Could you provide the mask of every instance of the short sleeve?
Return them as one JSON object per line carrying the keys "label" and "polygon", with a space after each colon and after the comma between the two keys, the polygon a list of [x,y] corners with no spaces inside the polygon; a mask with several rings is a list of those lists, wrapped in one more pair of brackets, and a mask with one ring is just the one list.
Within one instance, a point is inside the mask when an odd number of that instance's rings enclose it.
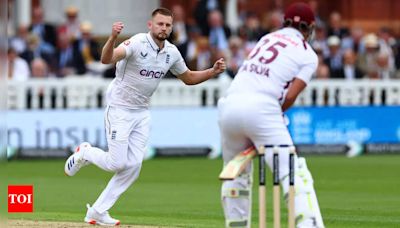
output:
{"label": "short sleeve", "polygon": [[137,46],[139,42],[136,40],[138,39],[134,37],[136,36],[134,36],[129,39],[125,40],[124,42],[119,45],[120,46],[124,48],[126,52],[126,57],[124,58],[130,57],[135,51],[136,48],[137,50]]}
{"label": "short sleeve", "polygon": [[299,72],[296,76],[296,78],[298,78],[305,82],[307,84],[308,84],[317,68],[318,64],[318,58],[314,52],[307,57],[308,61],[305,63],[304,63]]}
{"label": "short sleeve", "polygon": [[177,59],[171,67],[170,69],[171,73],[177,76],[182,74],[188,70],[188,67],[187,67],[185,62],[183,58],[178,50],[177,49],[174,53],[175,56],[176,54],[176,59]]}

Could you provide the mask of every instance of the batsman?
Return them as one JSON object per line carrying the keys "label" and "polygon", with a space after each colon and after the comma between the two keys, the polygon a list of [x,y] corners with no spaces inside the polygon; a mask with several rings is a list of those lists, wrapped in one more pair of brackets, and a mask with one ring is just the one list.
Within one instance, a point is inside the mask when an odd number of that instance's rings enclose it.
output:
{"label": "batsman", "polygon": [[[267,34],[260,39],[240,68],[229,88],[226,95],[218,101],[219,123],[222,139],[223,159],[225,165],[241,152],[252,146],[256,148],[265,145],[293,145],[292,139],[287,128],[283,115],[286,110],[294,104],[295,100],[311,79],[312,75],[316,70],[318,62],[317,56],[307,41],[313,31],[315,16],[307,4],[298,2],[290,5],[285,11],[283,27],[277,31]],[[252,164],[250,161],[240,174],[232,180],[223,181],[221,195],[226,227],[250,227],[251,217]],[[320,228],[324,226],[313,184],[313,179],[304,159],[296,156],[294,160],[295,172],[295,206],[296,228]],[[288,194],[289,152],[289,147],[279,147],[279,178],[283,191],[284,196]],[[272,168],[272,148],[265,148],[265,159],[268,166]]]}

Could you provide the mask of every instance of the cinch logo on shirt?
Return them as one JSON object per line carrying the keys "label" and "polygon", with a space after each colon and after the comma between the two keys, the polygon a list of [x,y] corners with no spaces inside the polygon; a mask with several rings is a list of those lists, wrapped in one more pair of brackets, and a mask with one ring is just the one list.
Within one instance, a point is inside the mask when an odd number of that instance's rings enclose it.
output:
{"label": "cinch logo on shirt", "polygon": [[150,70],[150,71],[145,69],[141,69],[143,70],[140,70],[140,75],[148,78],[160,78],[164,76],[164,72],[160,71],[154,71]]}
{"label": "cinch logo on shirt", "polygon": [[9,185],[8,188],[8,211],[9,213],[20,212],[33,212],[33,187],[32,185],[22,186],[15,186]]}

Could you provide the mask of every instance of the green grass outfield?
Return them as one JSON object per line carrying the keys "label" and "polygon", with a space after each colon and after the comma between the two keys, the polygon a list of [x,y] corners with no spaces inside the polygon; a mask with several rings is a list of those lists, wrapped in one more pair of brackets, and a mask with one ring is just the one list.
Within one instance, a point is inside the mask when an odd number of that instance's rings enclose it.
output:
{"label": "green grass outfield", "polygon": [[[209,160],[205,158],[157,158],[145,162],[139,179],[120,199],[110,212],[124,224],[151,225],[173,227],[189,227],[220,228],[225,226],[220,201],[220,182],[217,177],[221,168],[222,160]],[[307,156],[308,165],[313,175],[322,213],[326,227],[331,228],[343,228],[360,227],[367,228],[400,227],[400,156],[390,155],[373,156],[369,155],[350,159],[343,156]],[[2,212],[4,213],[4,199],[6,199],[7,184],[34,184],[34,213],[19,213],[9,214],[7,218],[14,219],[42,220],[51,221],[70,221],[81,222],[86,212],[85,204],[93,202],[104,188],[111,175],[93,166],[83,168],[75,177],[66,177],[63,172],[64,164],[63,160],[32,161],[21,160],[8,162],[0,167]],[[269,179],[267,188],[268,212],[268,224],[272,226],[272,212],[271,208],[272,190]],[[257,227],[258,216],[257,191],[255,191],[253,198],[253,227]],[[286,209],[282,214],[282,223],[286,226]],[[257,190],[257,184],[253,188]]]}

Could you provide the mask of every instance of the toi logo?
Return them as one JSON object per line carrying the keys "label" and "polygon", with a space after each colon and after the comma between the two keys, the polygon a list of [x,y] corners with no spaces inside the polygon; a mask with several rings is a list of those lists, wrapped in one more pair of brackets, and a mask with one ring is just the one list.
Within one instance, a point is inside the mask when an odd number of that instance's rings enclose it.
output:
{"label": "toi logo", "polygon": [[12,185],[8,186],[8,212],[33,212],[33,187],[32,185],[24,186],[10,186]]}

